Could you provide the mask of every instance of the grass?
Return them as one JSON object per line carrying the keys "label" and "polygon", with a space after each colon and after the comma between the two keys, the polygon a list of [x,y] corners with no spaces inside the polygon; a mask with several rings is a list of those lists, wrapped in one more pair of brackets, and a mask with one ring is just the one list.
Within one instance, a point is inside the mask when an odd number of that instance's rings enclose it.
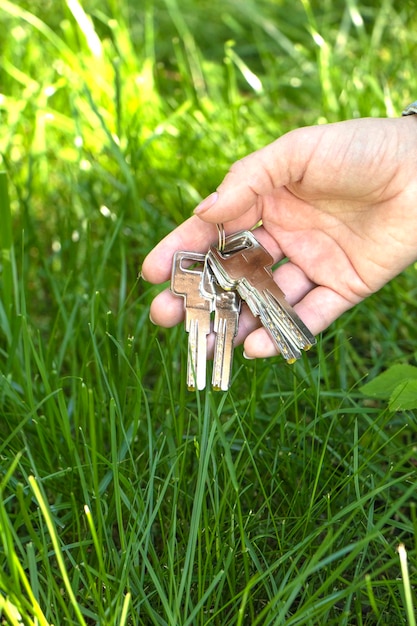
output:
{"label": "grass", "polygon": [[291,625],[414,625],[417,544],[415,411],[390,412],[386,403],[365,397],[359,387],[394,363],[415,363],[416,349],[412,312],[417,304],[414,267],[409,269],[374,297],[349,312],[322,335],[317,348],[290,369],[279,359],[247,363],[236,349],[233,385],[229,393],[188,393],[185,383],[186,338],[182,327],[163,331],[148,321],[148,306],[157,289],[139,278],[140,263],[147,251],[215,187],[231,162],[296,126],[360,116],[395,115],[413,98],[416,15],[412,3],[311,0],[268,2],[146,0],[142,3],[63,0],[38,2],[0,0],[2,53],[0,63],[0,153],[1,271],[0,330],[0,621],[12,625]]}

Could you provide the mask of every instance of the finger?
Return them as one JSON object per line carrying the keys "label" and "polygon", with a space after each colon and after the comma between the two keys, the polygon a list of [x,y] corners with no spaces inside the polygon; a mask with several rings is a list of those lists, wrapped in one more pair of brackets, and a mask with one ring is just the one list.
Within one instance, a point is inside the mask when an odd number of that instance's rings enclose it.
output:
{"label": "finger", "polygon": [[344,313],[360,302],[363,298],[355,295],[353,299],[349,299],[330,288],[323,286],[317,286],[308,293],[295,307],[298,314],[313,334],[317,335],[327,328]]}
{"label": "finger", "polygon": [[[269,253],[272,257],[272,265],[273,265],[283,260],[285,256],[277,239],[273,236],[266,230],[264,226],[261,226],[252,231],[257,240]],[[226,228],[226,232],[228,232],[227,227]]]}
{"label": "finger", "polygon": [[179,297],[172,294],[168,288],[157,295],[152,302],[150,308],[149,317],[154,324],[169,328],[170,328],[181,322],[184,318],[184,301],[182,297]]}
{"label": "finger", "polygon": [[273,273],[273,278],[285,295],[286,301],[292,306],[293,306],[302,300],[306,295],[309,292],[315,288],[315,284],[309,279],[301,268],[289,261],[279,266]]}
{"label": "finger", "polygon": [[[286,134],[267,146],[235,162],[231,167],[228,173],[215,192],[206,198],[195,210],[195,214],[205,221],[212,222],[226,222],[240,218],[244,216],[249,225],[253,226],[261,218],[263,198],[272,194],[274,190],[285,186],[302,178],[304,169],[318,136],[317,127],[313,127],[309,129],[298,129]],[[303,144],[303,150],[300,149]]]}
{"label": "finger", "polygon": [[142,264],[141,273],[144,279],[150,282],[158,284],[164,282],[170,278],[172,267],[172,259],[175,252],[179,250],[201,252],[205,253],[212,242],[217,240],[217,230],[214,224],[205,223],[194,216],[187,220],[158,243],[156,247],[147,255]]}

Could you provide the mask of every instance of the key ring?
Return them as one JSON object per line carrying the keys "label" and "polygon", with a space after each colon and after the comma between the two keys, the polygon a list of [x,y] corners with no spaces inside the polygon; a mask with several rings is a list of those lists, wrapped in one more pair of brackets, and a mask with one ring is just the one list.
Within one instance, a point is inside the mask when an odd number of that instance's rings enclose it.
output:
{"label": "key ring", "polygon": [[218,232],[218,249],[221,253],[224,249],[226,236],[224,227],[223,223],[219,223],[221,224],[216,224],[216,225]]}

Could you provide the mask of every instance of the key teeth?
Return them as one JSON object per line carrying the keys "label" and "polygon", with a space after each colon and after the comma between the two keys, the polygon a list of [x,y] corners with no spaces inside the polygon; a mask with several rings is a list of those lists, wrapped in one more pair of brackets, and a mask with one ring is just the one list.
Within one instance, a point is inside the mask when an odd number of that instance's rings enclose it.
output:
{"label": "key teeth", "polygon": [[272,293],[266,289],[265,294],[266,299],[273,312],[273,316],[287,329],[288,337],[292,340],[296,347],[305,351],[310,349],[316,342],[316,338],[302,321],[292,307],[285,301],[282,303],[276,299]]}

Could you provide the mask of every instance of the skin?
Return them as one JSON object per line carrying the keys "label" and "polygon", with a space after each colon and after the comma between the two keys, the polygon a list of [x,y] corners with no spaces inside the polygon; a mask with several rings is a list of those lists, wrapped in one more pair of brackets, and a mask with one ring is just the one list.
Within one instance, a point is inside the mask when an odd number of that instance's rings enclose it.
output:
{"label": "skin", "polygon": [[[227,234],[250,228],[262,221],[255,234],[277,262],[285,258],[287,262],[274,272],[274,277],[301,318],[314,334],[321,332],[347,310],[379,289],[417,259],[417,115],[394,119],[359,119],[333,124],[296,129],[233,164],[218,189],[198,206],[194,215],[163,239],[143,261],[142,276],[153,284],[169,280],[173,253],[178,249],[206,252],[211,243],[217,241],[216,223],[223,223]],[[277,352],[267,333],[246,309],[242,311],[237,342],[244,342],[244,353],[250,358],[274,356]],[[183,319],[183,300],[165,290],[152,301],[150,315],[153,322],[170,328]]]}

